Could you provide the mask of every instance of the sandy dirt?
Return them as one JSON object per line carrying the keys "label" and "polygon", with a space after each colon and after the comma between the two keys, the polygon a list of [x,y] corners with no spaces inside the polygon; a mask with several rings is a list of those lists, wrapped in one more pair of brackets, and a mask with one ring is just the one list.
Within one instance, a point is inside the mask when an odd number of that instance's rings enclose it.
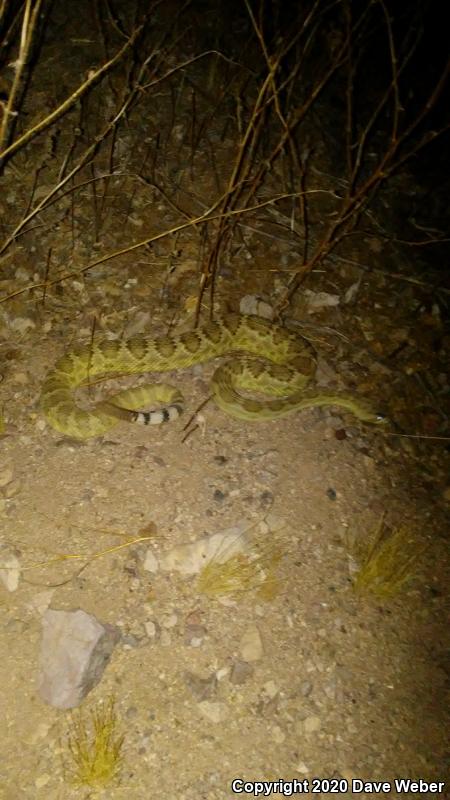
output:
{"label": "sandy dirt", "polygon": [[[424,306],[417,331],[417,285],[389,277],[408,268],[386,244],[361,233],[309,281],[308,289],[338,297],[334,306],[312,309],[302,291],[285,316],[285,323],[309,338],[318,352],[318,385],[364,396],[390,417],[386,427],[365,426],[339,409],[312,409],[275,421],[251,424],[229,418],[210,402],[201,409],[187,438],[183,426],[208,395],[213,363],[170,375],[186,397],[186,413],[173,424],[152,429],[123,424],[102,437],[80,443],[53,431],[40,413],[38,402],[43,379],[61,354],[74,343],[136,333],[154,335],[193,326],[192,308],[198,289],[199,232],[189,230],[35,292],[25,292],[2,305],[0,406],[4,413],[0,469],[0,541],[22,570],[14,592],[1,583],[0,664],[0,800],[71,798],[232,800],[232,781],[302,781],[316,797],[330,796],[313,778],[341,780],[339,797],[372,796],[351,790],[352,780],[392,782],[390,797],[446,797],[445,793],[397,792],[394,778],[444,782],[448,729],[448,636],[446,511],[449,497],[443,442],[402,438],[397,433],[441,434],[426,385],[414,376],[443,375],[446,356],[432,350],[437,314]],[[87,188],[76,196],[75,216],[67,199],[50,211],[43,229],[26,233],[7,252],[1,286],[4,296],[45,277],[48,247],[52,248],[50,278],[176,224],[177,212],[153,187],[129,177],[156,136],[156,122],[140,111],[117,135],[122,174],[111,178],[103,210],[93,223],[93,199]],[[78,716],[43,703],[37,690],[43,613],[47,609],[81,609],[119,628],[122,636],[100,681],[82,703],[84,719],[114,698],[119,734],[125,734],[118,778],[101,791],[74,785],[68,739]],[[266,600],[252,584],[236,595],[210,596],[202,592],[197,578],[162,569],[163,558],[175,548],[238,525],[251,531],[256,546],[274,556],[275,589]],[[269,306],[284,282],[272,267],[295,265],[298,252],[279,220],[263,217],[253,230],[242,229],[239,247],[217,280],[216,310],[239,309],[244,295],[259,295]],[[404,590],[388,600],[354,592],[354,542],[367,547],[382,518],[390,531],[404,526],[425,550]],[[164,174],[178,185],[173,197],[193,214],[208,206],[215,193],[207,148],[200,148],[195,181],[189,176],[189,102],[185,97],[177,108],[179,127],[169,127],[171,94],[165,84],[157,101],[158,126],[167,132]],[[69,85],[77,86],[74,68],[87,69],[97,51],[72,44],[59,55],[58,33],[65,24],[79,25],[70,41],[90,37],[88,23],[54,19],[38,75],[44,91],[28,96],[29,115],[64,89],[55,83],[55,62]],[[3,211],[24,208],[32,177],[29,165],[19,162],[18,173],[6,172]],[[216,136],[216,171],[224,176],[233,146]],[[58,152],[68,146],[75,115],[60,124]],[[44,177],[49,187],[56,178],[59,162],[46,159]],[[136,382],[115,378],[100,391]],[[210,131],[215,134],[225,119],[219,110]],[[398,360],[389,355],[406,342]]]}

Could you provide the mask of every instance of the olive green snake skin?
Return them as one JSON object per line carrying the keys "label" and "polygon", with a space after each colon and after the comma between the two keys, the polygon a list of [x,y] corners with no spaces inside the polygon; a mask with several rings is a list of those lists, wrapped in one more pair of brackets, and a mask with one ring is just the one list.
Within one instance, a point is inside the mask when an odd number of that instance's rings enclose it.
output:
{"label": "olive green snake skin", "polygon": [[[95,377],[175,370],[230,354],[231,358],[216,369],[211,382],[212,394],[217,405],[232,417],[245,420],[268,420],[310,407],[332,405],[343,407],[363,422],[378,423],[383,419],[367,407],[363,401],[347,395],[321,393],[307,386],[315,372],[314,354],[309,344],[287,329],[256,317],[231,314],[191,332],[157,338],[136,337],[124,341],[104,342],[88,347],[75,348],[60,360],[44,382],[40,405],[50,424],[59,432],[82,440],[102,434],[122,420],[153,424],[176,418],[181,413],[183,397],[178,390],[163,383],[124,391],[99,403],[91,410],[81,409],[76,400],[75,391],[78,386],[88,383]],[[268,395],[273,399],[255,399],[240,393],[241,389]],[[139,411],[142,407],[154,402],[163,403],[163,409],[147,412]]]}

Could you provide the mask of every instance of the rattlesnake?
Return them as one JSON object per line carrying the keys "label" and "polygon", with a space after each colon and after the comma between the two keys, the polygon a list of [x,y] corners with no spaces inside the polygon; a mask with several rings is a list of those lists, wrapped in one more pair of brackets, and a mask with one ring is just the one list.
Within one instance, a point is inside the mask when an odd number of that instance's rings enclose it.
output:
{"label": "rattlesnake", "polygon": [[[382,418],[367,407],[364,402],[347,395],[325,394],[307,387],[315,371],[315,360],[311,346],[292,332],[256,317],[231,314],[191,332],[157,338],[136,337],[125,341],[105,342],[91,346],[75,348],[60,360],[44,382],[40,405],[49,422],[57,431],[83,440],[103,433],[123,419],[147,424],[155,424],[176,418],[181,413],[183,398],[179,391],[165,384],[136,388],[124,391],[98,404],[91,410],[80,409],[74,395],[76,387],[89,381],[95,376],[170,371],[232,353],[231,359],[217,368],[212,379],[212,391],[216,404],[231,416],[247,420],[266,420],[282,416],[294,411],[314,406],[335,405],[346,408],[361,420],[372,423],[380,422]],[[261,392],[275,399],[256,399],[239,393],[238,389]],[[164,403],[164,407],[157,411],[144,412],[139,410],[150,402]]]}

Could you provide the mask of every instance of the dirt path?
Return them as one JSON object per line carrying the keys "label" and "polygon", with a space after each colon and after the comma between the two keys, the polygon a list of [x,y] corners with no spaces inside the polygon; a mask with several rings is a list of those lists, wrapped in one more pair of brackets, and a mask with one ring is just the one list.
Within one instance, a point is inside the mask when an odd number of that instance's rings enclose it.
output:
{"label": "dirt path", "polygon": [[[364,426],[337,409],[310,410],[272,422],[253,424],[231,419],[209,402],[194,420],[195,429],[187,438],[182,426],[208,396],[213,363],[172,375],[186,397],[186,413],[178,422],[155,429],[122,424],[107,435],[82,443],[58,435],[45,422],[37,404],[44,377],[67,347],[99,337],[163,334],[172,327],[190,328],[199,287],[199,265],[212,235],[191,228],[81,273],[87,263],[204,212],[224,189],[236,148],[228,127],[235,96],[211,114],[218,76],[210,67],[142,92],[137,112],[130,112],[115,138],[112,177],[100,184],[101,171],[110,172],[109,151],[100,151],[95,175],[87,170],[74,196],[64,194],[7,251],[2,264],[0,322],[0,406],[4,420],[0,443],[0,556],[8,568],[2,572],[0,639],[0,800],[68,800],[72,798],[224,800],[244,795],[240,781],[299,781],[305,793],[328,798],[327,784],[313,784],[313,778],[336,780],[340,798],[372,796],[364,781],[390,782],[388,797],[446,797],[443,791],[397,787],[394,779],[444,781],[448,729],[448,631],[446,587],[449,571],[446,519],[450,495],[443,427],[448,347],[439,310],[426,281],[416,281],[413,266],[385,236],[359,232],[312,274],[285,314],[285,323],[309,338],[318,352],[318,386],[363,396],[387,412],[390,423],[382,428]],[[301,260],[303,247],[287,202],[240,221],[216,279],[215,310],[239,310],[247,295],[272,309]],[[84,611],[120,630],[120,639],[99,682],[82,703],[83,719],[42,702],[38,689],[42,618],[47,608]],[[107,92],[104,88],[62,120],[52,142],[41,139],[5,173],[1,204],[6,236],[38,186],[37,199],[55,183],[71,142],[99,130],[117,92],[115,73]],[[25,109],[30,121],[65,95],[105,54],[92,33],[90,12],[71,20],[71,9],[56,5]],[[419,557],[403,590],[386,600],[354,590],[360,553],[367,552],[382,519],[388,535],[405,529]],[[117,778],[101,790],[72,784],[77,771],[68,745],[114,697],[118,736],[125,735]],[[231,573],[232,590],[217,592],[217,576],[205,589],[197,570],[188,575],[175,568],[191,543],[200,554],[211,536],[230,532],[244,545]],[[325,150],[317,172],[311,226],[318,238],[341,183]],[[212,45],[193,9],[176,57],[182,59]],[[166,62],[155,63],[153,76],[161,74],[175,56],[169,47]],[[407,549],[394,558],[394,577],[403,570]],[[158,36],[169,23],[162,9],[154,24]],[[273,171],[269,191],[278,192],[282,175]],[[201,316],[208,318],[209,302],[205,294]],[[61,53],[61,31],[71,32]],[[226,543],[218,555],[226,562]]]}

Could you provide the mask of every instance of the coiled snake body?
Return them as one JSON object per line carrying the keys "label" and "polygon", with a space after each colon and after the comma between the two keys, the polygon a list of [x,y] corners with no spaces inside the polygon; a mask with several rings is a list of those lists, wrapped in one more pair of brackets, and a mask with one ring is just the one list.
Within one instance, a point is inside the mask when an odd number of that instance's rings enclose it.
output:
{"label": "coiled snake body", "polygon": [[[61,359],[44,382],[40,405],[50,424],[60,432],[81,439],[100,435],[122,420],[156,424],[175,418],[181,413],[183,398],[179,391],[164,383],[127,390],[99,403],[91,410],[81,409],[75,398],[75,389],[96,376],[168,371],[182,368],[231,353],[230,360],[220,365],[213,375],[211,386],[215,403],[232,417],[248,420],[269,420],[312,406],[336,405],[345,408],[365,422],[376,423],[382,419],[361,401],[348,395],[322,393],[307,386],[315,372],[314,354],[309,344],[286,329],[256,317],[231,314],[191,332],[157,338],[136,337],[125,341],[107,342],[76,348]],[[269,395],[273,399],[255,399],[239,393],[242,389]],[[157,411],[143,412],[138,409],[152,402],[162,403],[164,407]]]}

